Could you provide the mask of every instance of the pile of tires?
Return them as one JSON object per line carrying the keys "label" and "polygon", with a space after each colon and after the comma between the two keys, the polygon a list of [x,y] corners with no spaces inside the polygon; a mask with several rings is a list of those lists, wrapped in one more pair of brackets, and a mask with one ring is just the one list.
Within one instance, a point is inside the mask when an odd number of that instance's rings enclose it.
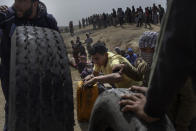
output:
{"label": "pile of tires", "polygon": [[34,27],[28,26],[20,26],[22,27],[17,27],[11,39],[11,58],[10,71],[9,104],[9,108],[8,131],[13,131],[73,131],[74,120],[73,107],[73,94],[72,83],[68,60],[67,56],[66,47],[62,38],[60,34],[56,31],[45,28]]}

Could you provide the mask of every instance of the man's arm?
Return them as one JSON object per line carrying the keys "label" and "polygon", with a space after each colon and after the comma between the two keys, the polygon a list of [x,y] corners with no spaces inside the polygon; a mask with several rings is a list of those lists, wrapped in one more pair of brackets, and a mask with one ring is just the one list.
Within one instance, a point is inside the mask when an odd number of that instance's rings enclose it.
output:
{"label": "man's arm", "polygon": [[122,75],[119,73],[113,73],[111,74],[99,76],[94,77],[88,80],[85,80],[83,86],[89,86],[94,84],[98,82],[104,83],[108,83],[112,84],[118,82],[120,82],[122,78]]}
{"label": "man's arm", "polygon": [[124,74],[131,78],[132,79],[136,81],[141,81],[142,79],[142,75],[143,77],[144,71],[143,72],[142,67],[148,66],[144,63],[144,62],[139,65],[141,65],[143,66],[139,66],[136,68],[132,66],[131,66],[126,63],[119,64],[114,66],[112,70],[114,71],[112,72],[119,72],[120,74]]}
{"label": "man's arm", "polygon": [[119,73],[113,73],[111,74],[105,75],[94,77],[95,81],[95,82],[108,83],[113,83],[120,82],[122,79],[122,75]]}
{"label": "man's arm", "polygon": [[88,81],[96,76],[100,75],[99,74],[99,72],[93,71],[93,73],[92,74],[85,77],[84,80],[84,81]]}
{"label": "man's arm", "polygon": [[195,46],[196,20],[194,12],[195,12],[195,7],[196,1],[192,0],[191,1],[177,0],[173,0],[170,4],[169,9],[165,17],[165,20],[162,26],[160,35],[154,58],[154,62],[152,68],[149,85],[149,89],[147,93],[147,102],[144,109],[146,113],[150,116],[155,117],[161,117],[167,110],[173,98],[178,92],[181,87],[183,87],[186,80],[188,76],[195,73],[194,65],[195,63]]}

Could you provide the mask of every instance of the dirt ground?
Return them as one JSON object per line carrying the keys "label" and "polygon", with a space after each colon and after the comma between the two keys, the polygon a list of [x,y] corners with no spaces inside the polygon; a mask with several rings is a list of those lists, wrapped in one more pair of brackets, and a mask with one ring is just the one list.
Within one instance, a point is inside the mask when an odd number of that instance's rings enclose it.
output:
{"label": "dirt ground", "polygon": [[[91,30],[92,27],[88,27],[79,31],[76,32],[76,35],[80,36],[82,42],[84,42],[86,33],[90,33],[92,38],[93,38],[94,42],[100,40],[105,42],[107,47],[110,50],[108,51],[113,51],[116,46],[120,47],[122,49],[126,49],[130,47],[131,47],[135,50],[134,51],[138,53],[139,49],[138,48],[138,41],[141,35],[144,31],[149,31],[149,29],[143,28],[138,28],[134,25],[125,25],[122,27],[109,27],[106,29],[97,30],[95,31]],[[75,119],[75,123],[74,130],[77,131],[87,131],[88,129],[88,123],[78,123],[76,113],[76,92],[77,82],[80,81],[80,77],[78,71],[71,67],[70,66],[72,76],[74,95],[73,93],[74,99],[74,107]],[[4,130],[3,129],[4,121],[4,107],[5,101],[2,92],[1,87],[0,90],[0,131]],[[70,41],[73,40],[75,41],[75,37],[72,37],[68,34],[62,34],[63,37],[66,45],[69,56],[71,57],[71,56],[72,49],[71,48]],[[153,31],[158,31],[160,30],[160,26],[158,25],[153,25]]]}
{"label": "dirt ground", "polygon": [[4,109],[5,102],[4,97],[2,93],[2,88],[0,88],[0,131],[3,131],[4,119],[5,116]]}

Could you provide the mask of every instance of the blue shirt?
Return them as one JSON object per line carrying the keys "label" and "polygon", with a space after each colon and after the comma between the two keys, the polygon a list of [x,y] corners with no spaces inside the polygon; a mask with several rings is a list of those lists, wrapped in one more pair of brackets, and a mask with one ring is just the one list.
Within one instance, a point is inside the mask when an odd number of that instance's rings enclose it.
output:
{"label": "blue shirt", "polygon": [[137,55],[135,54],[131,55],[133,56],[127,55],[126,58],[133,66],[135,61],[136,61],[137,57]]}

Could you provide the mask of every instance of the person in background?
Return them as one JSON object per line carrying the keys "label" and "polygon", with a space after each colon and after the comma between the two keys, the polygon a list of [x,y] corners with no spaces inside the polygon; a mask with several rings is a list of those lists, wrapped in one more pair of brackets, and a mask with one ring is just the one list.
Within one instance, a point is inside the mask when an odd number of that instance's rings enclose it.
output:
{"label": "person in background", "polygon": [[125,13],[125,18],[127,23],[131,23],[132,19],[132,13],[130,8],[128,7],[127,6]]}
{"label": "person in background", "polygon": [[80,42],[80,37],[78,35],[76,38],[76,44],[82,44],[81,40]]}
{"label": "person in background", "polygon": [[127,59],[133,66],[137,58],[137,55],[133,52],[132,48],[128,48],[126,59]]}
{"label": "person in background", "polygon": [[122,26],[124,23],[124,15],[125,15],[123,10],[121,9],[123,8],[118,8],[117,13],[118,18],[120,26]]}
{"label": "person in background", "polygon": [[81,29],[82,28],[81,21],[79,21],[79,29]]}
{"label": "person in background", "polygon": [[146,8],[145,11],[145,27],[146,29],[148,24],[150,30],[151,29],[152,29],[150,22],[150,16],[151,18],[149,8]]}
{"label": "person in background", "polygon": [[82,25],[84,29],[86,25],[85,21],[86,22],[84,18],[82,20]]}
{"label": "person in background", "polygon": [[132,6],[132,23],[135,23],[136,21],[136,11],[134,6]]}
{"label": "person in background", "polygon": [[125,50],[121,50],[121,56],[125,57],[125,59],[128,55]]}
{"label": "person in background", "polygon": [[86,48],[88,52],[89,57],[90,59],[90,54],[91,44],[93,43],[93,39],[91,38],[89,34],[86,34],[86,38],[85,42],[86,44]]}
{"label": "person in background", "polygon": [[80,50],[78,44],[75,44],[73,40],[71,40],[72,49],[73,55],[76,65],[78,65],[79,61],[79,54]]}
{"label": "person in background", "polygon": [[82,79],[83,79],[89,75],[91,75],[93,72],[93,63],[91,62],[87,62],[87,63],[84,69],[80,75]]}
{"label": "person in background", "polygon": [[[112,52],[108,52],[107,48],[105,47],[105,43],[101,42],[98,42],[92,46],[91,52],[92,58],[94,65],[93,74],[85,78],[84,86],[87,86],[92,85],[98,82],[104,83],[108,83],[114,85],[114,87],[119,88],[127,88],[131,86],[129,85],[133,85],[135,84],[140,85],[140,81],[137,81],[138,73],[136,68],[125,58],[119,55],[113,54]],[[122,63],[127,65],[129,68],[132,75],[132,77],[128,77],[125,73],[120,73],[119,70],[113,70],[114,67],[118,65],[122,64]],[[100,73],[103,73],[104,75],[99,76]]]}
{"label": "person in background", "polygon": [[73,21],[70,21],[69,24],[69,28],[71,36],[75,35],[74,34],[74,32]]}
{"label": "person in background", "polygon": [[112,9],[113,13],[112,11],[112,25],[115,26],[117,25],[117,21],[116,23],[117,19],[117,14],[115,9]]}
{"label": "person in background", "polygon": [[159,33],[151,31],[147,31],[145,32],[141,35],[141,36],[139,40],[139,47],[141,55],[141,57],[147,64],[147,69],[145,73],[143,84],[144,86],[148,86],[149,76],[150,76],[151,66],[153,61],[153,57],[155,50],[156,43],[158,38]]}
{"label": "person in background", "polygon": [[122,56],[126,58],[128,55],[128,53],[127,55],[125,50],[121,50],[119,47],[115,47],[115,50],[113,51],[117,52],[115,53]]}
{"label": "person in background", "polygon": [[117,54],[120,55],[121,55],[121,49],[119,47],[115,47],[115,49],[114,49]]}
{"label": "person in background", "polygon": [[80,57],[79,55],[79,62],[77,66],[77,68],[80,74],[81,74],[84,69],[85,69],[87,62],[87,57],[85,55],[81,55]]}
{"label": "person in background", "polygon": [[160,24],[162,21],[162,19],[165,14],[165,12],[164,8],[160,5],[159,4],[159,9],[158,10],[159,14],[159,18]]}
{"label": "person in background", "polygon": [[158,9],[156,5],[154,3],[152,9],[152,14],[153,24],[156,24],[154,25],[158,24]]}

